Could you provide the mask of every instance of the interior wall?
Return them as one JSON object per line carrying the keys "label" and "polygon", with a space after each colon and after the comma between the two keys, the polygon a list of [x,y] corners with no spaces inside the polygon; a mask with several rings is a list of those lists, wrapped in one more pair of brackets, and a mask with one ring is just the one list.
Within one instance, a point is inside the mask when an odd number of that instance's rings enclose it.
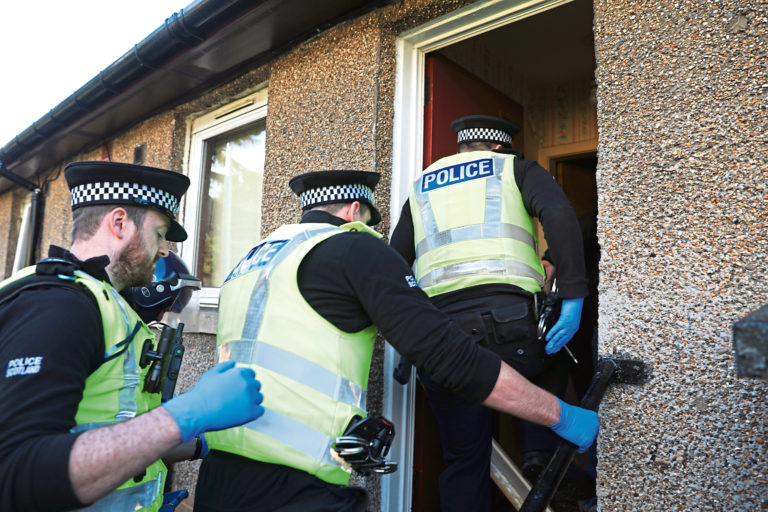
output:
{"label": "interior wall", "polygon": [[597,139],[597,115],[595,95],[595,87],[593,81],[588,79],[578,79],[552,85],[542,86],[530,89],[530,99],[527,110],[532,131],[540,148],[550,148],[556,146],[588,141]]}
{"label": "interior wall", "polygon": [[[488,49],[483,40],[474,38],[461,43],[442,48],[440,52],[454,62],[524,106],[525,124],[525,146],[523,150],[527,157],[536,159],[540,148],[551,148],[561,145],[592,141],[596,144],[597,136],[596,86],[590,78],[579,78],[555,84],[530,85],[523,72],[515,66],[514,59],[498,61],[499,56]],[[540,162],[546,166],[547,162]]]}
{"label": "interior wall", "polygon": [[[597,131],[596,88],[592,79],[575,77],[571,80],[553,84],[530,84],[525,72],[515,61],[514,54],[495,51],[489,47],[489,40],[481,38],[472,38],[441,49],[440,53],[492,86],[524,106],[524,145],[522,149],[526,158],[536,160],[553,174],[556,169],[550,169],[550,157],[572,153],[574,146],[581,152],[594,151],[597,147]],[[548,246],[540,223],[536,222],[539,255],[543,255]],[[558,146],[563,148],[560,154]]]}

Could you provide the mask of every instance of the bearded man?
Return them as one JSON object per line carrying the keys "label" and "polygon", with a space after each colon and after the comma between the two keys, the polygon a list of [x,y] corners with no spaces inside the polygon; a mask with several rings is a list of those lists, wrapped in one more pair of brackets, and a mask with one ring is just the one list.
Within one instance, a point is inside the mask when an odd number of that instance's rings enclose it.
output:
{"label": "bearded man", "polygon": [[204,374],[190,391],[161,404],[159,393],[143,387],[150,367],[145,356],[154,351],[155,335],[118,292],[124,288],[151,283],[156,260],[169,254],[168,241],[183,241],[188,235],[175,219],[189,180],[183,175],[163,169],[110,162],[72,162],[65,167],[65,177],[72,194],[73,224],[71,250],[51,246],[48,257],[0,282],[0,370],[0,459],[0,510],[51,511],[81,509],[119,511],[156,511],[162,506],[164,482],[167,471],[160,457],[203,433],[252,421],[262,415],[260,385],[251,370],[224,363]]}

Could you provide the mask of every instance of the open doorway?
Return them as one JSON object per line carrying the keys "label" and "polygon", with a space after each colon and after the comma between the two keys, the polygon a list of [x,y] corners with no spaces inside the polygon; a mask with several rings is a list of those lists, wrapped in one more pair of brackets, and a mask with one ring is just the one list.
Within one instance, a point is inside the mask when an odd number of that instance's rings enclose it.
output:
{"label": "open doorway", "polygon": [[[512,0],[508,2],[479,2],[455,13],[455,19],[414,31],[398,42],[402,82],[396,98],[395,148],[391,212],[399,212],[406,195],[408,186],[422,168],[437,159],[456,151],[456,139],[449,125],[454,118],[469,114],[485,114],[508,118],[523,127],[514,144],[529,159],[536,160],[556,177],[579,212],[596,211],[597,195],[595,180],[597,137],[594,77],[595,62],[592,26],[593,14],[591,0],[522,2]],[[400,413],[401,432],[414,448],[404,447],[401,468],[411,466],[413,472],[403,474],[399,490],[384,482],[383,493],[404,492],[412,497],[410,504],[399,501],[403,510],[440,511],[437,481],[441,469],[439,433],[420,389],[412,382],[410,392],[401,395],[407,403],[398,405],[396,397],[388,406],[396,419]],[[515,431],[502,416],[494,426],[496,438],[514,462],[519,462]],[[498,510],[515,510],[509,499],[496,504]],[[478,20],[487,12],[487,30],[478,29]],[[547,248],[544,238],[540,232],[540,255]]]}

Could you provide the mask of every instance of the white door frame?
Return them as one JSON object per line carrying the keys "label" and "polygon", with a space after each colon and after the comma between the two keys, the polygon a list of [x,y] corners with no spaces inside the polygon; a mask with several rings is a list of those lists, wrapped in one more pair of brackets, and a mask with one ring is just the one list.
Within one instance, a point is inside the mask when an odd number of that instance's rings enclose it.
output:
{"label": "white door frame", "polygon": [[[422,170],[425,54],[435,50],[567,3],[573,0],[484,0],[450,13],[399,35],[396,41],[396,57],[392,170],[390,212],[391,216],[390,233],[396,224],[402,207],[407,197],[410,184]],[[403,512],[411,510],[413,474],[414,405],[416,380],[413,374],[409,385],[403,386],[393,380],[392,373],[400,358],[388,343],[385,349],[383,414],[395,424],[396,436],[388,458],[399,463],[398,472],[382,477],[381,508],[383,512]]]}

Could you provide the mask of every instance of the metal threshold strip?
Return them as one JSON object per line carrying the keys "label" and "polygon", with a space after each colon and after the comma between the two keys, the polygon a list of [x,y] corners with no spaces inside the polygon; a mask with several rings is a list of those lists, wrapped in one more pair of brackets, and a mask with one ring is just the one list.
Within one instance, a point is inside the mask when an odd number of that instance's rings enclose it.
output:
{"label": "metal threshold strip", "polygon": [[[494,482],[517,510],[520,509],[532,487],[517,466],[505,452],[494,438],[492,444],[491,471],[491,477]],[[554,512],[551,507],[547,507],[545,512]]]}

